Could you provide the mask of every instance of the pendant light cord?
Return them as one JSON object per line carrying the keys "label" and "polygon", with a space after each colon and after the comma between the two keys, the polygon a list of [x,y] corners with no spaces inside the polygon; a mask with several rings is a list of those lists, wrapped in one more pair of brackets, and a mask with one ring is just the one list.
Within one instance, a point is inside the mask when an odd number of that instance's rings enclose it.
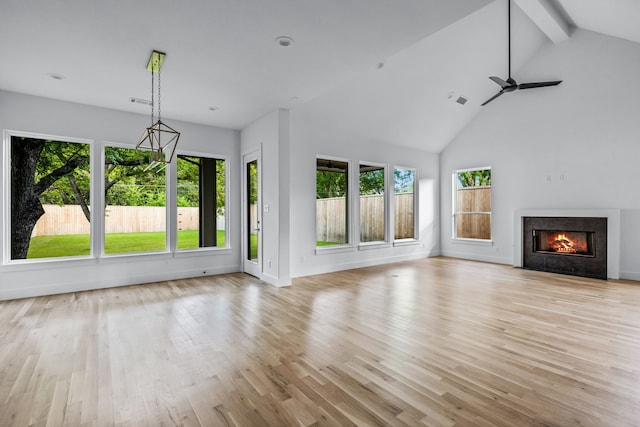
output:
{"label": "pendant light cord", "polygon": [[152,77],[151,81],[152,85],[151,90],[151,125],[155,124],[154,123],[155,111],[155,101],[154,97],[155,87],[154,75],[153,66],[151,71]]}
{"label": "pendant light cord", "polygon": [[507,0],[508,6],[508,60],[509,64],[508,65],[508,77],[511,78],[511,0]]}
{"label": "pendant light cord", "polygon": [[162,70],[158,69],[158,116],[158,121],[161,121],[161,71]]}

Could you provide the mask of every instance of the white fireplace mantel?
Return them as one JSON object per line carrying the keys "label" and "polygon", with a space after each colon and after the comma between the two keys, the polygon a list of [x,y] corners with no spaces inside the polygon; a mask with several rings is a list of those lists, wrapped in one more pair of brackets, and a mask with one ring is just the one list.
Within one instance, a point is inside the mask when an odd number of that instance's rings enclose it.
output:
{"label": "white fireplace mantel", "polygon": [[522,236],[523,217],[605,217],[608,219],[607,224],[607,272],[608,278],[614,279],[618,279],[620,274],[620,209],[524,209],[515,211],[514,218],[514,236],[513,265],[517,267],[522,267],[523,260],[522,247],[523,234]]}

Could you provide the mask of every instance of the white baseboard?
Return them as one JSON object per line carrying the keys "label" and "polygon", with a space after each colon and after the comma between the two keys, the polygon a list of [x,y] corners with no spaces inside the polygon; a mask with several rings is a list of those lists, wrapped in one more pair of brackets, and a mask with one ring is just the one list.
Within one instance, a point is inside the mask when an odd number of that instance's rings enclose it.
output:
{"label": "white baseboard", "polygon": [[478,261],[493,263],[502,264],[512,265],[512,258],[510,257],[486,256],[487,255],[470,254],[465,252],[449,251],[441,251],[441,255],[448,257]]}
{"label": "white baseboard", "polygon": [[407,254],[388,257],[378,258],[344,263],[327,265],[311,268],[306,270],[300,274],[295,275],[292,277],[302,277],[311,275],[329,273],[333,272],[353,269],[373,266],[418,259],[432,257],[440,255],[439,251],[426,251],[407,255]]}
{"label": "white baseboard", "polygon": [[640,272],[633,272],[621,271],[620,274],[620,279],[631,280],[636,281],[640,281]]}
{"label": "white baseboard", "polygon": [[8,289],[0,289],[0,300],[6,300],[83,291],[102,289],[166,281],[238,272],[241,270],[239,265],[226,266],[211,268],[203,268],[169,272],[165,271],[161,271],[153,274],[147,274],[135,276],[119,277],[98,277],[91,280],[84,277],[75,281],[66,280],[65,283],[44,284],[39,286],[32,286]]}
{"label": "white baseboard", "polygon": [[263,281],[277,287],[284,287],[291,286],[291,279],[289,278],[281,278],[268,274],[263,274],[261,278]]}

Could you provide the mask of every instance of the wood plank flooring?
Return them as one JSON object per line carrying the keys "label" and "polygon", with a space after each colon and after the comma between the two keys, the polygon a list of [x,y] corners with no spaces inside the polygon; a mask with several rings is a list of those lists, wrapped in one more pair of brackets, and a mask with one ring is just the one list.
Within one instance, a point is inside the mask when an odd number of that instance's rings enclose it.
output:
{"label": "wood plank flooring", "polygon": [[640,426],[640,283],[585,279],[516,269],[506,266],[443,258],[433,258],[296,279],[290,288],[275,288],[241,273],[78,293],[0,302],[0,426],[338,426],[358,425],[413,426]]}

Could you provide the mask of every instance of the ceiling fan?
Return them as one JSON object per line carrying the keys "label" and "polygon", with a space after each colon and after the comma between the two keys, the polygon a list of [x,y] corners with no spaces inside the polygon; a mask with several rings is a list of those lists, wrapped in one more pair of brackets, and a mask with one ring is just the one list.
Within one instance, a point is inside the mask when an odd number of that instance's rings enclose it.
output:
{"label": "ceiling fan", "polygon": [[502,88],[499,92],[483,103],[481,105],[483,106],[505,93],[512,92],[516,90],[527,89],[551,86],[555,86],[561,83],[562,80],[518,84],[511,76],[511,0],[507,0],[508,6],[508,78],[505,80],[495,76],[488,77]]}

